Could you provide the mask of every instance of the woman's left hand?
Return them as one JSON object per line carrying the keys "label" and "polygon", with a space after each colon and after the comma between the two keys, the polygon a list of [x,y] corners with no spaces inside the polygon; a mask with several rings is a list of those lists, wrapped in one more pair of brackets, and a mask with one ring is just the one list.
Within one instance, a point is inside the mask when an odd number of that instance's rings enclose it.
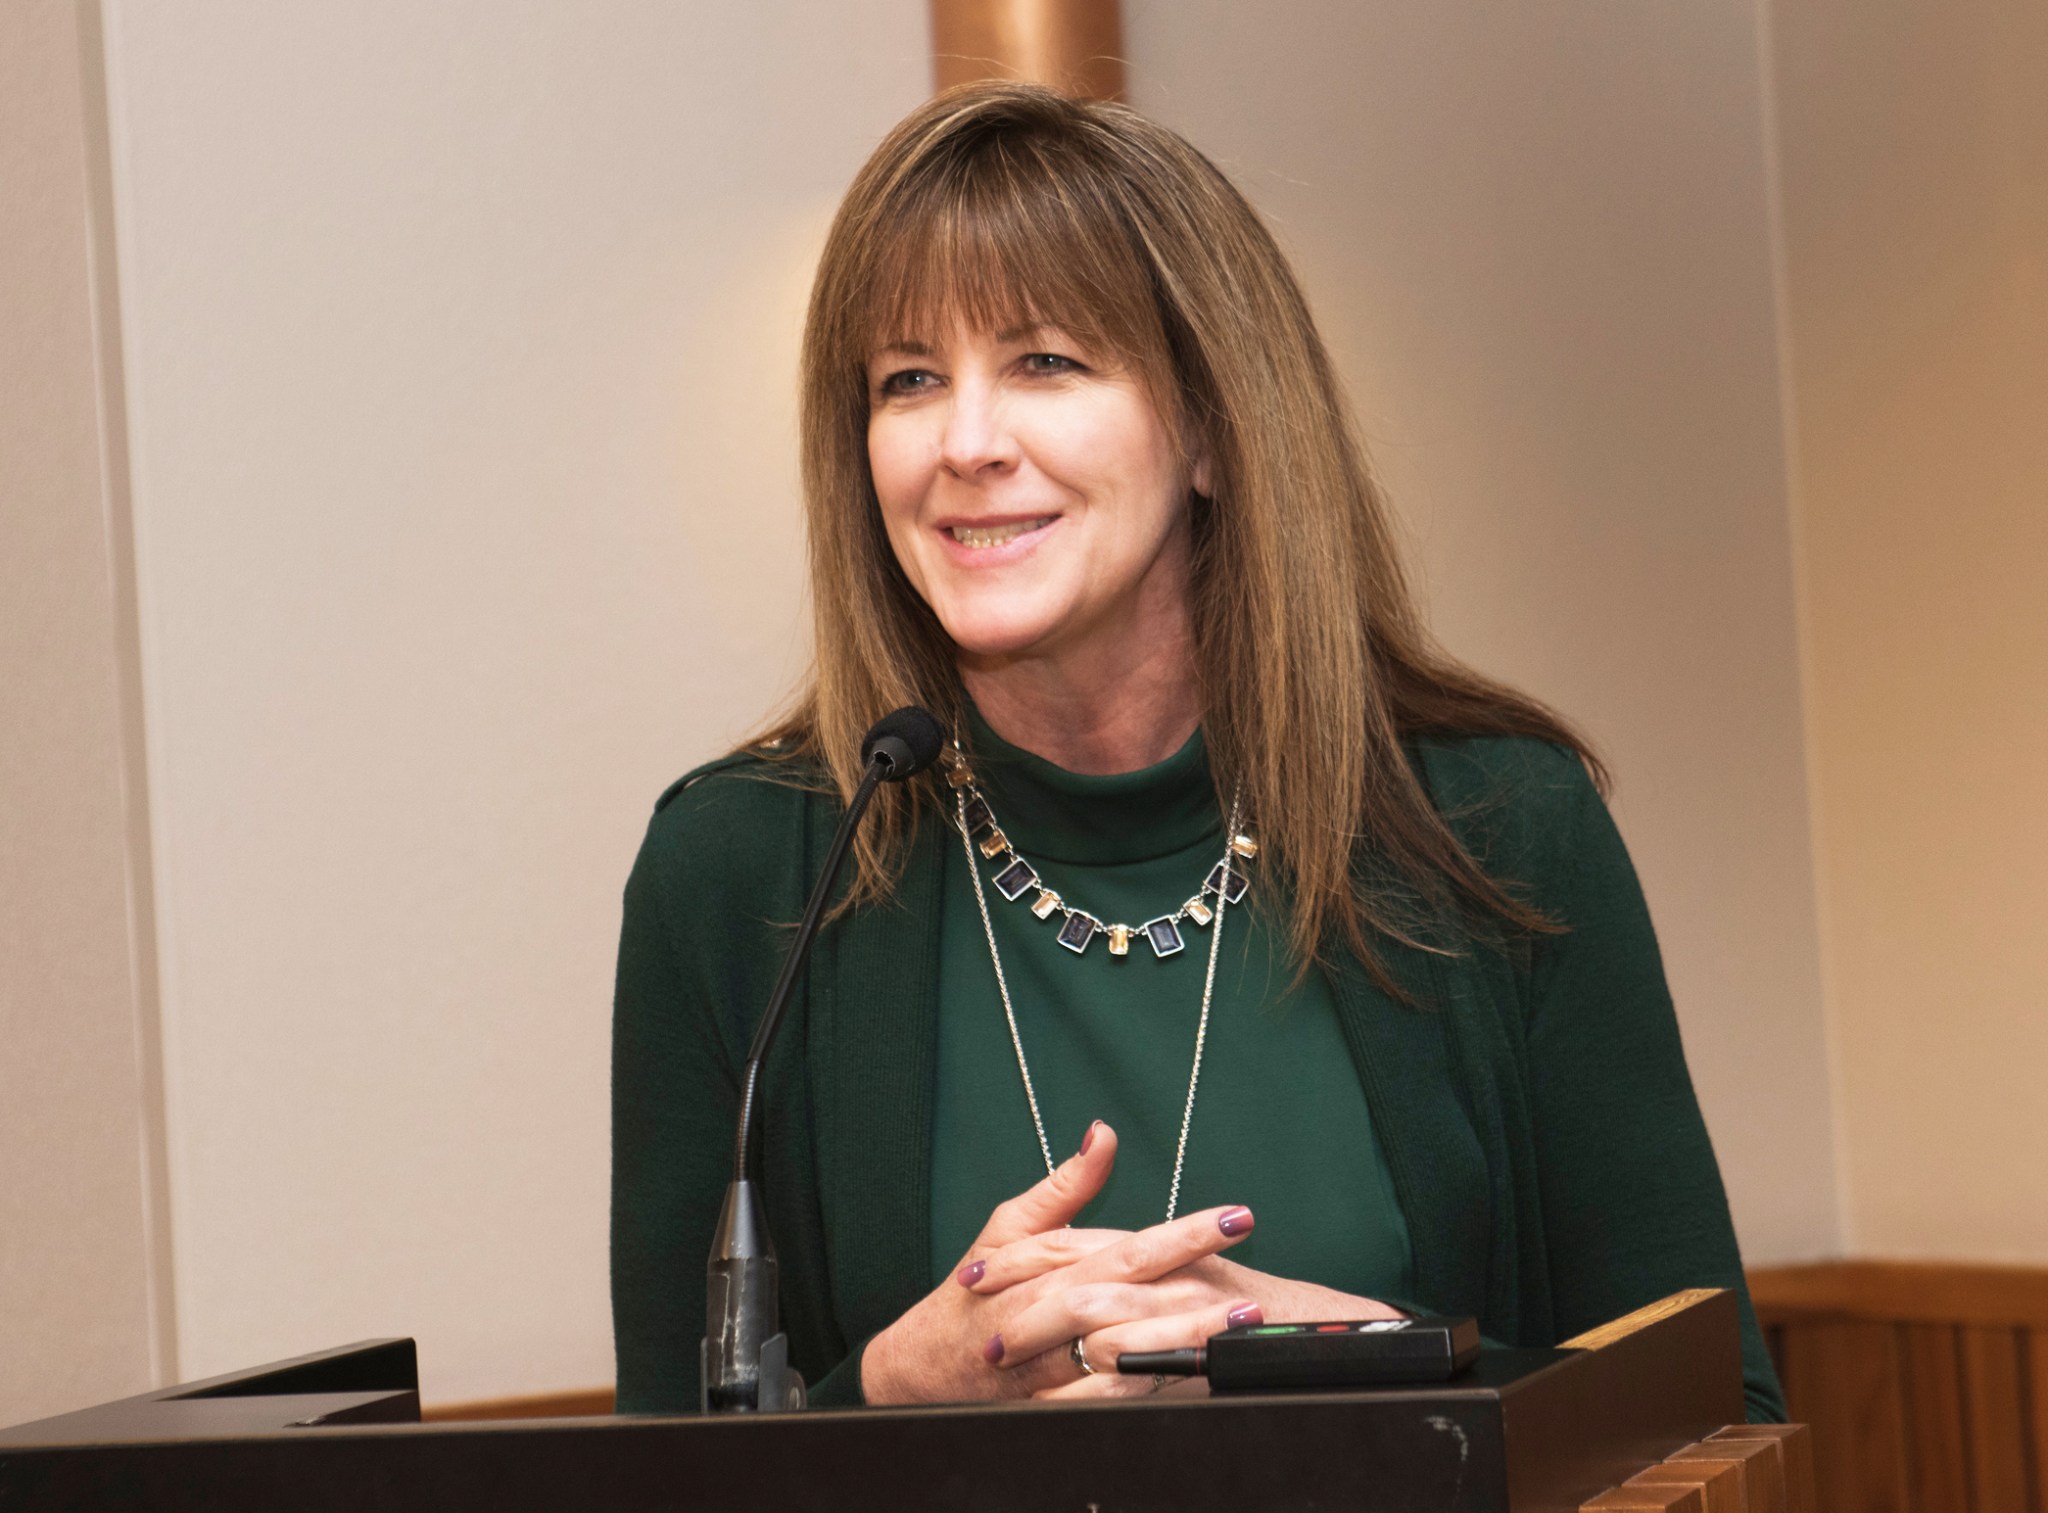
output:
{"label": "woman's left hand", "polygon": [[[1056,1400],[1141,1395],[1160,1389],[1151,1377],[1118,1375],[1115,1362],[1126,1351],[1159,1351],[1197,1346],[1224,1328],[1263,1322],[1306,1322],[1405,1317],[1400,1310],[1379,1301],[1258,1271],[1211,1254],[1147,1283],[1092,1287],[1084,1282],[1052,1289],[1005,1325],[1003,1368],[1027,1369],[1048,1381],[1031,1395]],[[997,1293],[1063,1268],[1116,1275],[1120,1248],[1141,1253],[1158,1242],[1152,1231],[1141,1231],[1082,1260],[1064,1260],[1047,1250],[1043,1267],[1030,1267],[1027,1254],[1000,1268],[991,1266],[971,1290],[985,1294]],[[1086,1374],[1070,1359],[1071,1342],[1077,1339],[1094,1374]],[[1109,1321],[1101,1309],[1113,1300],[1112,1312],[1126,1316]],[[1155,1295],[1142,1301],[1129,1295],[1139,1288]],[[1206,1390],[1199,1381],[1181,1390]]]}

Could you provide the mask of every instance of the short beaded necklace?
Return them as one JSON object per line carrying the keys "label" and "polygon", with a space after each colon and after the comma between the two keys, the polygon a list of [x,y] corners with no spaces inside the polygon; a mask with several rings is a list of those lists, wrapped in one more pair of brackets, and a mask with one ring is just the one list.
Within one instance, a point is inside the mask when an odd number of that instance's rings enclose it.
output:
{"label": "short beaded necklace", "polygon": [[991,882],[1007,901],[1016,902],[1027,892],[1036,891],[1030,911],[1042,921],[1057,913],[1064,919],[1057,942],[1076,955],[1084,954],[1097,934],[1107,936],[1111,957],[1126,957],[1133,935],[1142,936],[1161,959],[1181,952],[1186,944],[1180,925],[1186,919],[1207,927],[1215,911],[1206,899],[1238,904],[1251,882],[1240,863],[1255,858],[1259,847],[1249,835],[1239,833],[1235,802],[1224,857],[1210,870],[1200,888],[1176,910],[1136,925],[1104,922],[1069,903],[1042,882],[1036,870],[1018,854],[997,822],[956,740],[944,754],[948,782],[955,791],[961,830],[969,839],[985,828],[989,833],[979,841],[980,856],[998,862]]}
{"label": "short beaded necklace", "polygon": [[[1014,850],[996,822],[956,738],[944,755],[948,781],[954,792],[956,819],[1013,1046],[1043,1162],[1049,1177],[1056,1170],[1002,965],[976,855],[975,833],[986,827],[991,833],[977,847],[984,859],[1006,857],[993,882],[1011,903],[1040,881],[1036,873]],[[1238,830],[1240,806],[1234,797],[1228,830],[1231,838],[1225,852],[1194,897],[1173,914],[1161,916],[1140,927],[1160,958],[1179,953],[1185,944],[1178,927],[1182,918],[1213,927],[1190,1077],[1177,1144],[1165,1215],[1167,1222],[1175,1218],[1204,1052],[1225,911],[1243,897],[1250,882],[1239,861],[1256,855],[1256,842]],[[1058,943],[1080,955],[1098,932],[1109,936],[1112,957],[1127,956],[1132,926],[1104,923],[1065,904],[1056,892],[1042,886],[1031,910],[1042,920],[1057,910],[1066,916]],[[1213,910],[1205,901],[1205,895],[1215,898]]]}

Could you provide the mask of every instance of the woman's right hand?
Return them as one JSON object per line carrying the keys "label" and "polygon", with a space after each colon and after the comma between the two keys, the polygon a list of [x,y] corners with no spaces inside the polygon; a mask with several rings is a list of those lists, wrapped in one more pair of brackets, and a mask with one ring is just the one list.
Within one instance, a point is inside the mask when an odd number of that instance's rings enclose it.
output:
{"label": "woman's right hand", "polygon": [[[1143,1232],[1066,1228],[1103,1188],[1114,1166],[1117,1144],[1113,1130],[1097,1121],[1076,1154],[1035,1187],[998,1207],[954,1274],[867,1344],[861,1363],[862,1394],[873,1405],[1021,1398],[1067,1382],[1078,1373],[1063,1352],[1048,1348],[1029,1360],[1005,1351],[1002,1333],[1030,1317],[1043,1319],[1034,1304],[1086,1315],[1091,1329],[1144,1320],[1140,1333],[1170,1324],[1201,1337],[1234,1322],[1244,1299],[1171,1320],[1163,1316],[1186,1314],[1193,1265],[1236,1244],[1249,1229],[1249,1210],[1216,1209]],[[1243,1226],[1217,1222],[1241,1214]],[[1125,1348],[1156,1348],[1142,1341]]]}
{"label": "woman's right hand", "polygon": [[861,1363],[861,1386],[867,1402],[874,1405],[984,1400],[1000,1396],[1026,1396],[1030,1387],[1014,1373],[999,1372],[984,1360],[983,1349],[1018,1300],[978,1295],[969,1288],[989,1262],[1008,1247],[1025,1242],[1054,1266],[1070,1263],[1127,1237],[1125,1231],[1066,1228],[1101,1190],[1115,1164],[1116,1137],[1106,1124],[1092,1124],[1079,1152],[1029,1190],[999,1205],[954,1274],[867,1344]]}

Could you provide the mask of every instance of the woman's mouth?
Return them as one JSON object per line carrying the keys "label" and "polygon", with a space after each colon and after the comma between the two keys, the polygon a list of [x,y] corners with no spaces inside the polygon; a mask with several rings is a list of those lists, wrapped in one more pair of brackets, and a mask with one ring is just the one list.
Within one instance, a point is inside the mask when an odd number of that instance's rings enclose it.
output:
{"label": "woman's mouth", "polygon": [[955,525],[946,529],[953,539],[972,549],[982,549],[1002,546],[1028,533],[1041,529],[1050,524],[1055,517],[1041,517],[988,526]]}

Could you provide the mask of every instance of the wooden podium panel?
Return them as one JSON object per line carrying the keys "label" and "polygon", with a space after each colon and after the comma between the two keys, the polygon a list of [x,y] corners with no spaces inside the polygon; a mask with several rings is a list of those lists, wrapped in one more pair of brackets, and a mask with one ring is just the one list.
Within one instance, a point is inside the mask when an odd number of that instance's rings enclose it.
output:
{"label": "wooden podium panel", "polygon": [[[1742,1467],[1731,1462],[1667,1460],[1637,1474],[1620,1490],[1660,1488],[1698,1489],[1701,1513],[1764,1513],[1748,1495]],[[1613,1507],[1614,1493],[1608,1493],[1605,1500],[1597,1499],[1585,1505],[1588,1509]]]}
{"label": "wooden podium panel", "polygon": [[1198,1513],[1202,1510],[1380,1509],[1419,1513],[1565,1513],[1742,1415],[1735,1299],[1716,1292],[1598,1349],[1489,1350],[1471,1370],[1441,1386],[1340,1393],[1157,1398],[1087,1406],[1033,1404],[827,1411],[713,1418],[611,1418],[420,1424],[412,1342],[378,1341],[0,1431],[0,1508],[105,1507],[173,1512],[266,1508],[459,1512],[471,1509],[930,1509]]}

